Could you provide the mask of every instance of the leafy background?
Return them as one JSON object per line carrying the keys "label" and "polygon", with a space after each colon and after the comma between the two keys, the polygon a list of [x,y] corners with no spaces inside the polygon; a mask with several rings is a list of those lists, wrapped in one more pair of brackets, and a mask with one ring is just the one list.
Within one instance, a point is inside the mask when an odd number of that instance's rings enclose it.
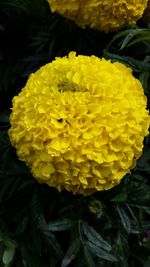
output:
{"label": "leafy background", "polygon": [[82,30],[72,22],[63,18],[56,14],[52,14],[46,0],[0,0],[0,267],[95,267],[150,267],[150,183],[149,179],[150,171],[150,137],[145,137],[143,154],[134,170],[123,179],[120,185],[106,192],[98,192],[89,197],[75,196],[67,192],[58,193],[55,189],[37,183],[26,166],[17,159],[16,153],[9,140],[7,132],[9,128],[9,115],[11,111],[11,103],[13,96],[17,94],[25,84],[30,73],[35,72],[39,67],[52,60],[57,56],[65,56],[70,51],[75,51],[79,54],[102,56],[113,61],[119,61],[133,68],[134,74],[142,83],[148,99],[148,109],[150,105],[150,26],[141,20],[137,25],[122,29],[116,33],[105,34],[90,29]]}

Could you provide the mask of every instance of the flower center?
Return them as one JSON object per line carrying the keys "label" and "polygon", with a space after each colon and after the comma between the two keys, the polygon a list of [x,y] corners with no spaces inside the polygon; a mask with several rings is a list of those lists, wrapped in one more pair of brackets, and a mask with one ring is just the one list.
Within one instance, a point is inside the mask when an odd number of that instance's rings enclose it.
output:
{"label": "flower center", "polygon": [[59,92],[72,91],[70,92],[80,91],[78,87],[75,83],[68,81],[70,80],[64,79],[58,84],[58,90]]}

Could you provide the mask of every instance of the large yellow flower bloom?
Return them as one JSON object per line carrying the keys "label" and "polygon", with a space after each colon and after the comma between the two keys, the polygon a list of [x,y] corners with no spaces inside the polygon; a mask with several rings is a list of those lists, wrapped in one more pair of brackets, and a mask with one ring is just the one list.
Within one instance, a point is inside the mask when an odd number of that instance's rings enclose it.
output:
{"label": "large yellow flower bloom", "polygon": [[16,149],[20,160],[25,161],[30,168],[34,177],[40,182],[55,187],[59,190],[65,189],[72,192],[87,195],[99,190],[107,190],[117,185],[125,174],[129,173],[142,153],[143,143],[144,137],[148,134],[149,118],[148,112],[146,109],[146,97],[144,96],[143,89],[139,81],[133,77],[131,69],[120,63],[112,63],[104,59],[100,59],[95,56],[78,56],[72,51],[68,57],[60,58],[56,58],[53,62],[46,65],[30,76],[26,85],[18,96],[14,97],[11,118],[11,127],[9,131],[10,140]]}
{"label": "large yellow flower bloom", "polygon": [[141,18],[145,8],[146,8],[148,0],[68,0],[48,0],[51,8],[52,12],[57,12],[66,17],[74,21],[83,28],[90,26],[91,28],[98,29],[101,31],[107,32],[116,30],[126,25],[131,24],[135,24],[137,20]]}

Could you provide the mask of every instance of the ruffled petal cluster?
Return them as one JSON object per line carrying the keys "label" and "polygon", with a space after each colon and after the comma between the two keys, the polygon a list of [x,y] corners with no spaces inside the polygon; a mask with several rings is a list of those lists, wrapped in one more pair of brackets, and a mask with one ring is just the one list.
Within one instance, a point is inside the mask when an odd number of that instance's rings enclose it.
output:
{"label": "ruffled petal cluster", "polygon": [[18,96],[14,97],[11,118],[11,127],[9,131],[9,135],[13,146],[15,147],[20,160],[25,161],[30,168],[34,177],[41,183],[46,183],[50,186],[55,187],[60,191],[64,189],[80,194],[87,195],[91,194],[96,191],[107,190],[118,184],[125,174],[129,173],[142,153],[144,137],[148,134],[148,129],[150,121],[146,106],[147,100],[144,94],[142,86],[138,80],[133,77],[131,69],[120,63],[112,63],[104,59],[100,59],[95,56],[76,56],[75,52],[71,52],[68,57],[61,58],[57,58],[52,62],[44,66],[29,77],[26,85]]}
{"label": "ruffled petal cluster", "polygon": [[51,8],[52,12],[57,12],[63,16],[72,20],[78,25],[83,28],[87,26],[101,31],[108,32],[116,30],[126,25],[131,24],[135,24],[137,20],[141,18],[144,11],[147,5],[148,0],[68,0],[48,0]]}

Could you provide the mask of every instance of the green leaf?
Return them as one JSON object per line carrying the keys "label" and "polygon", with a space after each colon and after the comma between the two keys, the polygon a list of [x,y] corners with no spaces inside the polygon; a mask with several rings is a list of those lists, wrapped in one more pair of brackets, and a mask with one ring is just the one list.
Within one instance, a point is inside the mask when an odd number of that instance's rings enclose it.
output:
{"label": "green leaf", "polygon": [[31,203],[31,213],[33,222],[37,227],[38,229],[39,227],[40,231],[43,231],[44,233],[45,228],[47,231],[46,225],[47,225],[44,212],[41,199],[40,195],[39,190],[40,189],[36,188],[33,195]]}
{"label": "green leaf", "polygon": [[67,267],[76,257],[80,250],[81,246],[81,242],[79,238],[77,238],[77,239],[73,241],[71,245],[65,255],[62,262],[61,267]]}
{"label": "green leaf", "polygon": [[93,244],[92,242],[88,241],[86,243],[87,247],[91,253],[98,257],[106,260],[112,262],[116,262],[118,261],[116,257],[115,257],[111,254],[107,252],[101,248]]}
{"label": "green leaf", "polygon": [[28,216],[24,216],[24,217],[20,223],[17,227],[16,230],[15,235],[18,236],[24,232],[28,224],[29,219]]}
{"label": "green leaf", "polygon": [[108,48],[112,46],[113,43],[119,39],[124,37],[125,36],[130,33],[131,29],[127,29],[129,30],[122,31],[118,33],[117,32],[109,43],[107,47],[106,48],[108,51]]}
{"label": "green leaf", "polygon": [[90,226],[86,223],[83,223],[82,228],[83,226],[83,231],[88,240],[94,244],[98,247],[102,248],[107,251],[109,252],[112,249],[110,244],[101,237],[101,235]]}
{"label": "green leaf", "polygon": [[93,258],[90,251],[88,249],[86,245],[84,243],[83,249],[85,258],[86,266],[89,267],[96,267],[95,263],[94,262]]}
{"label": "green leaf", "polygon": [[68,229],[72,226],[72,221],[69,219],[67,219],[63,218],[65,219],[61,219],[57,221],[52,222],[47,224],[46,229],[48,231],[64,231]]}
{"label": "green leaf", "polygon": [[[129,33],[124,39],[123,41],[120,49],[122,50],[123,49],[127,46],[134,37],[140,33],[142,33],[142,35],[145,31],[144,29],[132,29]],[[146,30],[146,34],[148,31]]]}
{"label": "green leaf", "polygon": [[111,201],[116,202],[125,202],[127,199],[128,198],[127,193],[126,191],[123,191],[117,195],[112,199],[111,200]]}
{"label": "green leaf", "polygon": [[128,236],[125,231],[123,234],[121,231],[118,231],[117,235],[115,239],[115,245],[114,247],[116,255],[118,255],[118,257],[120,265],[118,263],[118,266],[129,267],[128,265],[129,249],[128,244],[129,246],[128,241]]}
{"label": "green leaf", "polygon": [[[133,27],[135,28],[128,29],[115,34],[113,38],[109,44],[108,45],[106,49],[108,50],[112,45],[116,45],[115,41],[116,42],[117,40],[120,47],[119,49],[122,50],[126,47],[128,47],[136,44],[141,42],[148,41],[150,40],[150,31],[148,29],[144,28],[141,29],[136,26]],[[120,43],[119,41],[120,39]]]}
{"label": "green leaf", "polygon": [[145,35],[145,36],[138,37],[138,38],[129,43],[127,47],[130,47],[136,44],[144,42],[145,44],[145,45],[149,46],[147,45],[150,43],[145,41],[150,41],[150,35],[146,35],[147,33]]}
{"label": "green leaf", "polygon": [[127,232],[128,233],[132,232],[131,231],[131,225],[130,220],[128,216],[123,208],[117,205],[117,210],[119,214],[121,221],[122,224],[124,228]]}
{"label": "green leaf", "polygon": [[104,49],[103,57],[107,59],[111,59],[111,60],[116,62],[117,61],[118,61],[124,64],[129,67],[131,67],[134,71],[139,73],[140,72],[147,71],[145,72],[150,71],[150,64],[148,63],[144,63],[144,62],[133,58],[129,56],[121,56],[117,54],[111,53],[105,50]]}
{"label": "green leaf", "polygon": [[45,232],[43,237],[45,241],[51,250],[52,248],[53,250],[54,251],[56,256],[60,259],[62,259],[63,255],[63,252],[60,246],[60,245],[56,239],[55,235],[49,232]]}
{"label": "green leaf", "polygon": [[9,239],[9,238],[4,236],[3,239],[4,245],[9,248],[12,249],[16,249],[18,246],[17,242],[13,240]]}
{"label": "green leaf", "polygon": [[148,83],[150,75],[150,73],[148,72],[142,72],[139,77],[139,79],[142,84],[146,94],[147,92],[148,94]]}
{"label": "green leaf", "polygon": [[15,249],[13,248],[6,248],[3,254],[3,258],[2,259],[3,263],[7,265],[7,264],[11,263],[14,257],[15,253]]}
{"label": "green leaf", "polygon": [[130,206],[128,205],[125,206],[128,208],[128,209],[131,215],[137,226],[138,226],[139,223],[137,218],[134,213],[134,212]]}

